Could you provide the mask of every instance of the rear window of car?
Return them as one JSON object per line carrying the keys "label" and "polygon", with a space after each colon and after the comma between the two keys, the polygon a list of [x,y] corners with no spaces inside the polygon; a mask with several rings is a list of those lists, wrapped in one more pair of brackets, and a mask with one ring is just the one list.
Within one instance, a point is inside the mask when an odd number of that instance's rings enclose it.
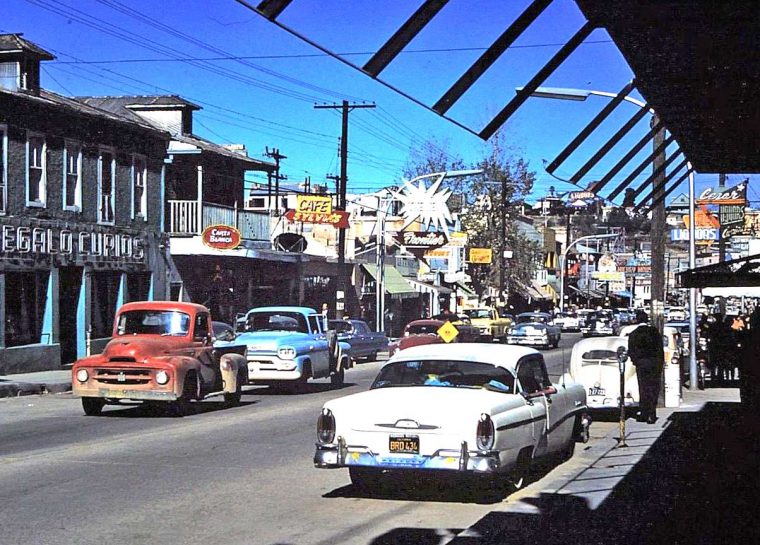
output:
{"label": "rear window of car", "polygon": [[482,388],[507,393],[514,393],[514,377],[510,372],[503,368],[491,364],[467,361],[447,360],[412,360],[392,363],[385,366],[372,384],[371,389],[393,387],[413,386]]}
{"label": "rear window of car", "polygon": [[416,324],[407,326],[405,331],[405,335],[420,334],[435,334],[440,327],[440,325],[434,324]]}
{"label": "rear window of car", "polygon": [[617,355],[615,351],[600,349],[595,349],[583,353],[581,357],[582,365],[591,365],[601,363],[612,363],[617,364]]}

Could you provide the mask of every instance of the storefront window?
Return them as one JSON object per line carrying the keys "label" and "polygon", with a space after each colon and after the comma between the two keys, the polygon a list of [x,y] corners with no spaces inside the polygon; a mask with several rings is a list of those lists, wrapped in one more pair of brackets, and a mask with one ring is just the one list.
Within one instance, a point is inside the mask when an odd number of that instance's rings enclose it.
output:
{"label": "storefront window", "polygon": [[40,343],[46,299],[49,273],[45,271],[34,271],[32,272],[9,272],[5,274],[5,296],[6,304],[5,345],[9,347]]}
{"label": "storefront window", "polygon": [[91,335],[93,339],[111,337],[114,318],[116,310],[120,281],[121,273],[108,271],[109,272],[96,272],[92,273],[92,294]]}

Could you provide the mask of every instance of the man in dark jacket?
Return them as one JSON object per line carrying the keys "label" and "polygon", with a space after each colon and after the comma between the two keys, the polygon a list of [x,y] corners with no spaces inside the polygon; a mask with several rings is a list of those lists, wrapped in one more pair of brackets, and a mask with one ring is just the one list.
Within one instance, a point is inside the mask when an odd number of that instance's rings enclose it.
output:
{"label": "man in dark jacket", "polygon": [[630,334],[628,344],[628,352],[631,359],[636,368],[639,390],[640,412],[638,420],[653,424],[656,420],[656,409],[660,388],[660,384],[664,361],[663,340],[662,334],[653,326],[647,325],[647,317],[645,313],[639,312],[636,317],[640,325]]}

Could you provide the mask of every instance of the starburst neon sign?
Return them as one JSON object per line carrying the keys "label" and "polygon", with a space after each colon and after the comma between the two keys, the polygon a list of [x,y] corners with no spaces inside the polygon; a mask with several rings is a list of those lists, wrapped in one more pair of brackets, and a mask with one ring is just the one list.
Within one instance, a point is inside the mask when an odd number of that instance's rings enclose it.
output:
{"label": "starburst neon sign", "polygon": [[[435,230],[441,230],[448,234],[450,224],[454,222],[447,205],[448,200],[452,193],[451,188],[439,189],[444,179],[480,174],[483,170],[463,170],[433,173],[419,176],[405,183],[401,189],[393,194],[402,204],[401,214],[405,221],[402,231],[417,220],[425,230],[430,226]],[[428,187],[425,182],[429,179],[434,179],[433,183]]]}

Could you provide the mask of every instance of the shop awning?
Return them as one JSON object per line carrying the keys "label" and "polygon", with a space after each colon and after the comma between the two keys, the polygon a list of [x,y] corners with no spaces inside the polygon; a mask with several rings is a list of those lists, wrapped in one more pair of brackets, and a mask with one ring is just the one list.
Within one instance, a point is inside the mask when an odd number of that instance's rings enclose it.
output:
{"label": "shop awning", "polygon": [[[396,298],[402,299],[415,297],[419,294],[399,272],[396,268],[390,265],[384,265],[384,287],[386,294]],[[376,280],[377,276],[377,268],[375,264],[361,264],[364,271]]]}
{"label": "shop awning", "polygon": [[441,295],[450,295],[454,291],[446,286],[436,285],[425,282],[410,279],[406,281],[418,292],[424,293],[428,293],[432,292]]}
{"label": "shop awning", "polygon": [[573,291],[577,293],[583,297],[589,299],[603,299],[606,297],[606,293],[598,290],[592,289],[589,290],[581,289],[575,286],[569,285],[568,287]]}
{"label": "shop awning", "polygon": [[533,281],[529,284],[518,281],[516,282],[524,297],[539,301],[552,299],[552,296],[543,292],[540,285]]}
{"label": "shop awning", "polygon": [[678,288],[731,287],[760,286],[760,254],[736,260],[732,260],[687,270],[676,274]]}

